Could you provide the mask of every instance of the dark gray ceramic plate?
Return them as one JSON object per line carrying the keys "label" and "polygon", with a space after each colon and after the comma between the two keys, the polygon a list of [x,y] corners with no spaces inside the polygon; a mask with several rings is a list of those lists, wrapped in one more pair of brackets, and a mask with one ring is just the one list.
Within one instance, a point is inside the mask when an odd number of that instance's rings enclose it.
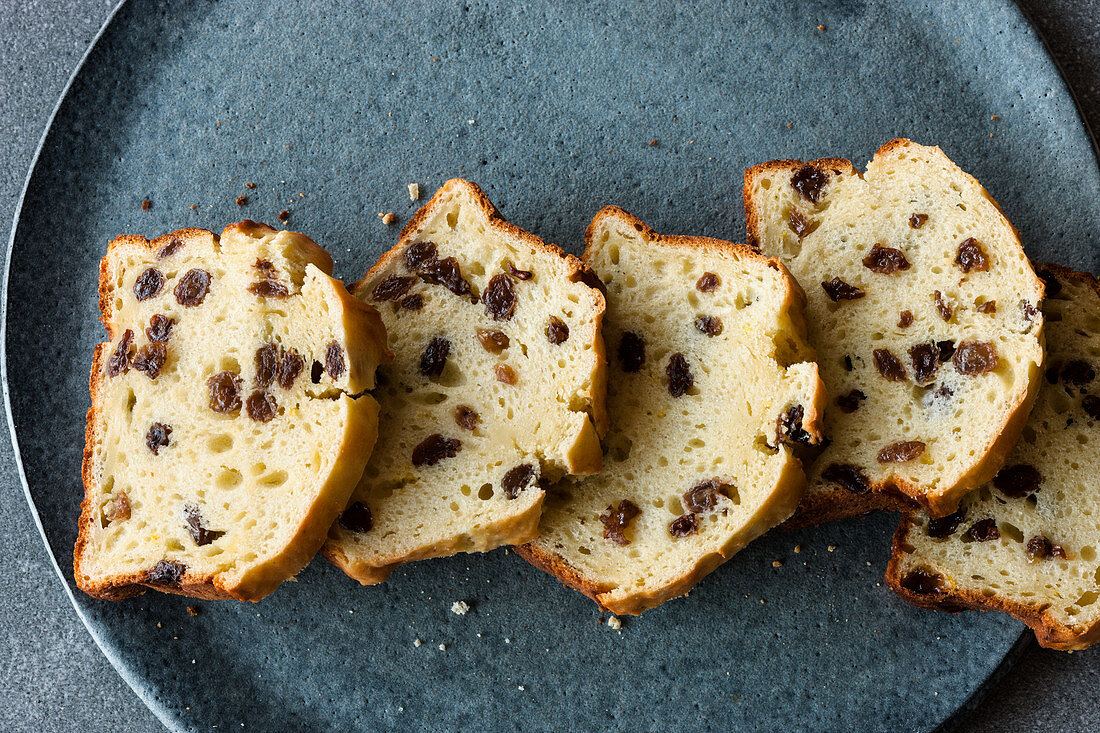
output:
{"label": "dark gray ceramic plate", "polygon": [[[64,98],[33,170],[12,245],[6,303],[7,388],[29,496],[67,586],[80,496],[79,465],[91,349],[102,336],[95,305],[97,263],[109,239],[120,232],[156,235],[184,225],[218,229],[244,217],[274,222],[278,212],[333,251],[340,275],[355,278],[394,242],[398,228],[381,225],[378,211],[412,215],[405,184],[416,181],[426,193],[456,174],[478,181],[511,220],[576,253],[588,218],[605,203],[621,204],[661,230],[742,239],[741,174],[746,165],[772,158],[842,155],[861,163],[894,135],[937,144],[985,183],[1019,227],[1031,256],[1095,270],[1100,249],[1100,177],[1090,140],[1055,66],[1015,6],[1006,1],[697,3],[697,10],[615,0],[574,6],[515,3],[128,3],[107,28]],[[154,594],[114,605],[75,594],[74,605],[115,667],[166,724],[176,728],[456,728],[666,729],[670,728],[928,730],[948,719],[990,678],[1020,637],[1021,625],[996,614],[939,615],[903,605],[880,583],[894,521],[884,515],[792,534],[772,532],[709,577],[691,594],[610,631],[590,602],[504,551],[413,565],[376,588],[360,588],[320,559],[261,604],[209,603],[192,619],[184,599]],[[467,616],[450,613],[456,599],[473,605]]]}

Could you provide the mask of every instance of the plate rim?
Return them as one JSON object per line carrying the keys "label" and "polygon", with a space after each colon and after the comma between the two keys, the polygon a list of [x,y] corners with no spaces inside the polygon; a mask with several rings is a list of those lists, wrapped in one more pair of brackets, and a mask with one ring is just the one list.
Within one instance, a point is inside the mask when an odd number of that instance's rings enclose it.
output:
{"label": "plate rim", "polygon": [[[77,602],[73,589],[62,571],[44,528],[25,473],[21,450],[12,412],[7,349],[8,308],[12,258],[28,190],[35,176],[41,156],[61,108],[69,96],[72,86],[84,70],[88,60],[128,0],[117,0],[70,73],[49,114],[32,156],[14,209],[0,277],[0,390],[3,394],[3,404],[16,470],[26,503],[51,565],[71,606],[101,653],[136,696],[167,730],[184,731],[180,721],[170,714],[165,704],[159,701],[104,642]],[[1031,645],[1032,631],[1025,626],[1016,640],[1006,651],[990,675],[953,711],[937,725],[936,731],[955,730],[992,690]],[[1046,58],[1054,67],[1062,87],[1072,101],[1077,118],[1091,144],[1093,165],[1100,171],[1100,142],[1083,111],[1079,96],[1070,85],[1064,68],[1052,51],[1049,43],[1039,27],[1023,9],[1017,0],[1001,0],[1034,34]]]}

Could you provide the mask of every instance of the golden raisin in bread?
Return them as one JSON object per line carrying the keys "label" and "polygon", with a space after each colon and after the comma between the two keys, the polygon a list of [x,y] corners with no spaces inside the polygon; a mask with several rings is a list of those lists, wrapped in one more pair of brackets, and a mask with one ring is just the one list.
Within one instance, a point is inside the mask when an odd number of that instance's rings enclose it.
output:
{"label": "golden raisin in bread", "polygon": [[372,388],[377,365],[388,357],[384,327],[376,311],[355,299],[333,278],[331,257],[306,236],[247,221],[227,227],[220,238],[208,231],[188,228],[150,241],[133,235],[115,238],[100,266],[100,310],[110,339],[95,349],[83,468],[85,495],[74,559],[77,585],[92,596],[119,600],[150,588],[197,597],[259,600],[304,566],[318,550],[363,470],[376,436],[377,402],[363,391]]}
{"label": "golden raisin in bread", "polygon": [[602,474],[563,483],[549,492],[537,539],[516,551],[615,614],[636,614],[689,591],[699,580],[753,539],[789,516],[802,496],[805,480],[795,449],[818,443],[825,395],[805,339],[802,292],[783,266],[742,245],[703,238],[658,235],[625,211],[611,206],[599,212],[587,229],[584,259],[605,284],[609,310],[604,329],[610,353],[608,405],[611,422]]}
{"label": "golden raisin in bread", "polygon": [[1007,611],[1033,628],[1041,645],[1061,649],[1081,649],[1100,640],[1100,493],[1095,488],[1100,471],[1100,379],[1100,287],[1092,276],[1051,265],[1040,271],[1048,285],[1044,309],[1048,332],[1046,377],[1021,439],[1005,466],[992,480],[964,498],[955,514],[933,520],[923,511],[906,513],[896,534],[886,580],[906,600],[920,606],[953,610],[973,608]]}
{"label": "golden raisin in bread", "polygon": [[479,187],[456,178],[443,186],[402,231],[398,245],[384,256],[353,289],[356,295],[381,310],[397,360],[382,371],[380,390],[382,435],[347,511],[333,527],[324,554],[349,575],[365,584],[382,582],[400,563],[523,542],[534,537],[543,502],[542,483],[565,475],[598,472],[601,462],[599,438],[606,430],[604,356],[600,328],[605,301],[580,261],[503,220]]}
{"label": "golden raisin in bread", "polygon": [[746,170],[744,195],[749,243],[784,261],[807,292],[809,333],[832,402],[824,417],[827,446],[808,471],[809,488],[795,521],[809,523],[858,514],[871,508],[917,502],[939,517],[953,512],[962,496],[997,472],[1019,435],[1037,389],[1043,353],[1042,285],[1029,264],[1015,231],[984,188],[936,148],[896,139],[880,148],[861,176],[847,160],[775,161]]}

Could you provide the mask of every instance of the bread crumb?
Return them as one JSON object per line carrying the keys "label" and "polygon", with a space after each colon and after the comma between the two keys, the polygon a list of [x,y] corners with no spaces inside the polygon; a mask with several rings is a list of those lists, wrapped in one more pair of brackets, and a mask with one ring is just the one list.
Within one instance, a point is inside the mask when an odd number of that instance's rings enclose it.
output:
{"label": "bread crumb", "polygon": [[782,567],[783,563],[779,560],[775,560],[771,563],[773,568],[777,568]]}
{"label": "bread crumb", "polygon": [[396,215],[392,212],[388,212],[383,214],[379,213],[383,224],[387,225],[391,225],[395,223],[397,219]]}
{"label": "bread crumb", "polygon": [[189,615],[193,617],[198,616],[202,609],[198,606],[187,606],[186,609]]}
{"label": "bread crumb", "polygon": [[452,604],[451,609],[452,613],[459,615],[464,615],[468,613],[470,609],[469,604],[462,600],[456,601]]}
{"label": "bread crumb", "polygon": [[512,639],[510,638],[505,638],[505,643],[510,644],[512,643]]}
{"label": "bread crumb", "polygon": [[196,205],[195,204],[191,204],[193,205],[190,205],[190,210],[194,210],[196,209]]}
{"label": "bread crumb", "polygon": [[475,120],[473,119],[468,119],[467,121],[470,126],[471,124],[471,126],[475,124]]}
{"label": "bread crumb", "polygon": [[524,685],[519,685],[518,688],[519,691],[525,691],[525,689],[526,689]]}
{"label": "bread crumb", "polygon": [[239,195],[235,200],[236,205],[244,207],[248,203],[248,199],[247,195]]}
{"label": "bread crumb", "polygon": [[290,213],[289,211],[284,209],[277,216],[278,220],[286,222],[289,219]]}
{"label": "bread crumb", "polygon": [[836,550],[836,546],[834,545],[829,545],[827,549],[829,553],[830,552],[834,552]]}
{"label": "bread crumb", "polygon": [[622,628],[622,623],[620,619],[616,616],[611,616],[607,621],[607,625],[614,630],[618,630]]}
{"label": "bread crumb", "polygon": [[817,26],[817,30],[820,31],[825,31],[826,29],[824,25],[822,24]]}
{"label": "bread crumb", "polygon": [[152,203],[149,199],[144,199],[141,203],[141,209],[146,212],[152,208]]}
{"label": "bread crumb", "polygon": [[801,551],[801,545],[796,545],[794,548],[794,553],[798,555]]}
{"label": "bread crumb", "polygon": [[992,115],[991,116],[991,120],[997,120],[999,119],[999,115],[994,114]]}
{"label": "bread crumb", "polygon": [[422,646],[423,643],[421,639],[420,640],[419,638],[414,640],[413,645],[418,648]]}
{"label": "bread crumb", "polygon": [[157,628],[162,628],[162,624],[161,622],[157,622]]}
{"label": "bread crumb", "polygon": [[652,139],[648,144],[649,147],[654,147],[658,146],[659,142],[657,139]]}
{"label": "bread crumb", "polygon": [[246,182],[245,185],[248,189],[255,189],[257,185],[255,182]]}
{"label": "bread crumb", "polygon": [[866,565],[869,566],[873,565],[872,564],[870,561],[866,561]]}
{"label": "bread crumb", "polygon": [[447,650],[447,646],[445,643],[441,643],[438,647],[440,651],[445,651]]}
{"label": "bread crumb", "polygon": [[420,195],[418,183],[410,183],[407,185],[408,193],[409,197],[411,201],[415,201],[419,199]]}

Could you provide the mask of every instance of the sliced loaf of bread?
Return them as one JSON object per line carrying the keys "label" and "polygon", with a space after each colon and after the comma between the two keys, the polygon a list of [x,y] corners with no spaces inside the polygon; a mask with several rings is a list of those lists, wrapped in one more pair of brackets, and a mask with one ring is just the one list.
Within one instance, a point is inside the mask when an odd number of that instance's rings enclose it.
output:
{"label": "sliced loaf of bread", "polygon": [[380,583],[399,565],[414,560],[489,549],[534,538],[543,502],[542,483],[569,474],[588,474],[601,469],[600,437],[606,430],[604,352],[600,331],[605,300],[580,261],[502,219],[483,192],[476,185],[456,179],[443,186],[402,231],[398,245],[384,256],[353,289],[356,295],[380,309],[397,360],[382,371],[380,390],[382,435],[348,509],[333,527],[324,552],[341,569],[364,584]]}
{"label": "sliced loaf of bread", "polygon": [[828,445],[809,470],[809,490],[795,521],[809,523],[853,515],[874,508],[916,502],[938,517],[954,512],[961,497],[996,473],[1019,436],[1037,389],[1043,355],[1042,283],[1031,268],[1015,231],[985,189],[936,148],[896,139],[879,149],[862,177],[847,160],[773,161],[746,170],[744,194],[749,243],[784,261],[808,293],[809,342],[818,350],[821,373],[832,400],[824,422]]}
{"label": "sliced loaf of bread", "polygon": [[377,402],[363,392],[373,387],[376,367],[388,358],[385,331],[377,312],[354,298],[331,276],[332,261],[324,250],[305,236],[246,221],[226,228],[220,238],[206,230],[183,229],[150,241],[134,235],[114,239],[100,268],[100,313],[110,339],[95,349],[83,468],[85,493],[74,559],[76,583],[98,598],[121,599],[151,588],[198,597],[259,600],[304,566],[320,547],[362,473],[376,436]]}
{"label": "sliced loaf of bread", "polygon": [[1100,641],[1100,493],[1097,489],[1100,460],[1095,444],[1100,442],[1100,287],[1094,277],[1049,264],[1041,273],[1048,284],[1044,309],[1049,347],[1045,379],[1022,437],[1004,468],[991,481],[966,497],[955,514],[935,520],[920,510],[905,515],[896,534],[886,580],[903,598],[919,606],[949,610],[972,608],[1006,611],[1032,627],[1041,645],[1061,649],[1080,649]]}
{"label": "sliced loaf of bread", "polygon": [[609,206],[597,214],[586,231],[585,261],[605,283],[609,314],[603,330],[612,353],[608,405],[611,422],[602,474],[562,483],[550,491],[536,540],[516,549],[522,556],[616,614],[636,614],[686,592],[748,542],[791,515],[802,494],[806,479],[792,449],[818,443],[825,395],[805,339],[802,291],[783,266],[745,246],[706,238],[658,235],[624,210]]}

